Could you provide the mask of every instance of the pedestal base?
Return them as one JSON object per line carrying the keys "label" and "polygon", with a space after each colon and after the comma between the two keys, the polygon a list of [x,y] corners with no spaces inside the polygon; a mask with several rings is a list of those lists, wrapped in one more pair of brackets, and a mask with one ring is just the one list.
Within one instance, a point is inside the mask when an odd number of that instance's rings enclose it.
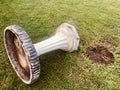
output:
{"label": "pedestal base", "polygon": [[49,38],[48,39],[35,44],[34,45],[38,55],[39,56],[43,54],[54,50],[61,49],[65,51],[72,52],[78,49],[79,41],[80,39],[76,30],[75,27],[67,23],[64,23],[62,24],[57,28],[56,33],[55,35]]}

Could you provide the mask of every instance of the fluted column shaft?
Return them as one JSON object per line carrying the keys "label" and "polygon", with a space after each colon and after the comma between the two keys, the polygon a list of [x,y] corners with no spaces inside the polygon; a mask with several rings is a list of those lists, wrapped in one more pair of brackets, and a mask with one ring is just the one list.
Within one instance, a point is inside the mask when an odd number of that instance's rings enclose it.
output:
{"label": "fluted column shaft", "polygon": [[67,38],[64,34],[60,33],[58,33],[53,36],[49,38],[48,39],[35,44],[34,45],[37,52],[38,56],[51,51],[59,49],[63,49],[63,50],[67,48],[68,46],[67,41],[68,43]]}

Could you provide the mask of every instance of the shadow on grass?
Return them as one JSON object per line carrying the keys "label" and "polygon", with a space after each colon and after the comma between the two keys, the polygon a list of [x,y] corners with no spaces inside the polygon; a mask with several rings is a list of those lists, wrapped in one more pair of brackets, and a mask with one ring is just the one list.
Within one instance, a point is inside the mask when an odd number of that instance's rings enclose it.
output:
{"label": "shadow on grass", "polygon": [[38,86],[39,84],[39,88],[43,88],[41,87],[45,88],[46,87],[44,86],[49,87],[50,82],[53,82],[53,84],[55,80],[56,82],[56,77],[61,78],[59,79],[64,78],[65,78],[63,74],[60,75],[60,73],[62,70],[64,74],[65,73],[64,71],[66,67],[67,67],[65,63],[68,63],[68,59],[66,59],[66,54],[67,56],[66,52],[59,50],[51,52],[50,52],[46,54],[42,55],[38,58],[40,58],[41,71],[40,72],[40,77],[38,81],[31,85],[29,86],[33,87],[33,88]]}

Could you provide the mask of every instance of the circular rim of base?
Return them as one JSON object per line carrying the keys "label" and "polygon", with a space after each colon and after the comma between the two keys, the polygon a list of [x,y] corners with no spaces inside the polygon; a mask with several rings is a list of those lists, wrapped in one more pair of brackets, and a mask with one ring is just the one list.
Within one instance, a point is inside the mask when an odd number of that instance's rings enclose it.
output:
{"label": "circular rim of base", "polygon": [[[39,77],[40,73],[40,65],[38,56],[34,46],[32,43],[32,42],[28,35],[25,31],[24,29],[19,26],[15,25],[11,25],[11,26],[6,27],[4,31],[4,43],[6,50],[7,54],[12,65],[12,66],[20,79],[26,84],[31,84],[36,81]],[[15,68],[15,65],[13,63],[13,61],[12,61],[8,51],[6,43],[6,39],[5,34],[6,36],[6,31],[8,31],[8,30],[12,32],[15,36],[19,38],[19,39],[22,43],[22,46],[25,48],[23,48],[25,53],[28,57],[29,63],[30,75],[30,79],[28,80],[27,81],[22,78],[19,73]]]}

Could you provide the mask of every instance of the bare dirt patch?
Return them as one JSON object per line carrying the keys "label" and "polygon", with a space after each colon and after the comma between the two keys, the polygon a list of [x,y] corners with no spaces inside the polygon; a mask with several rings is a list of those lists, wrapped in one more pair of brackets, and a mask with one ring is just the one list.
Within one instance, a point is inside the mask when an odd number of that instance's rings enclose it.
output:
{"label": "bare dirt patch", "polygon": [[90,60],[94,60],[96,62],[108,65],[109,64],[114,63],[114,56],[108,49],[103,46],[97,46],[95,47],[88,47],[86,50],[85,54]]}

